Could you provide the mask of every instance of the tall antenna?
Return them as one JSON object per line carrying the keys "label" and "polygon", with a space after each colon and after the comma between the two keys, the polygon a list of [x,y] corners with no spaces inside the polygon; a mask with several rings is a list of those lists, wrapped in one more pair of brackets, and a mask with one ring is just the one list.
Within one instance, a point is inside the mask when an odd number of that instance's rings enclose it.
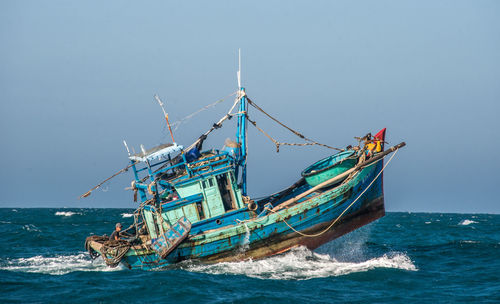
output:
{"label": "tall antenna", "polygon": [[241,85],[241,50],[239,47],[238,52],[238,65],[239,63],[238,68],[237,75],[238,83],[238,87],[240,90],[242,86]]}
{"label": "tall antenna", "polygon": [[154,97],[158,102],[162,109],[167,123],[170,134],[172,139],[172,143],[176,143],[175,142],[171,128],[170,123],[169,125],[168,115],[165,110],[164,108],[164,104],[163,103],[157,94],[155,94]]}

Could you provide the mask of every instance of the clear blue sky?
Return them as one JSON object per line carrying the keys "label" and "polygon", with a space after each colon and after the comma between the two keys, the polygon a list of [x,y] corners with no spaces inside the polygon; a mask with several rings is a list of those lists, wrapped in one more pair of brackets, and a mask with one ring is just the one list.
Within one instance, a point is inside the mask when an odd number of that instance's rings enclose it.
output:
{"label": "clear blue sky", "polygon": [[[157,93],[165,100],[172,119],[176,120],[236,90],[237,49],[241,47],[243,56],[243,83],[250,97],[268,111],[312,138],[336,146],[344,146],[354,143],[353,137],[388,127],[387,139],[390,143],[407,142],[408,146],[399,152],[385,173],[386,206],[389,211],[500,212],[500,200],[497,192],[500,185],[499,135],[500,93],[500,1],[388,1],[0,1],[0,138],[2,157],[0,176],[0,207],[135,207],[129,192],[123,190],[132,178],[128,175],[118,178],[83,201],[77,197],[128,163],[121,141],[125,139],[137,149],[141,143],[148,147],[169,141],[161,111],[152,96]],[[320,148],[283,148],[277,155],[272,144],[250,127],[249,192],[254,198],[280,190],[298,179],[303,168],[331,151]],[[189,145],[231,106],[229,100],[182,125],[174,134],[180,144]],[[257,113],[250,113],[262,127],[283,141],[295,139]],[[235,137],[232,122],[206,143],[220,149],[226,137]]]}

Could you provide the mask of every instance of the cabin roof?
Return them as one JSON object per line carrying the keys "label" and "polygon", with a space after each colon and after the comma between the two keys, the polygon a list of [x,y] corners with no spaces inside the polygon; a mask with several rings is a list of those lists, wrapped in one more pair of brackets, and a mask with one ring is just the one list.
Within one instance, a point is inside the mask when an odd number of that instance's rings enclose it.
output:
{"label": "cabin roof", "polygon": [[145,154],[141,153],[137,153],[129,157],[130,160],[146,162],[146,159],[150,161],[156,159],[166,158],[169,154],[177,152],[182,150],[184,146],[173,143],[165,143],[167,144],[162,144],[160,145],[147,150]]}

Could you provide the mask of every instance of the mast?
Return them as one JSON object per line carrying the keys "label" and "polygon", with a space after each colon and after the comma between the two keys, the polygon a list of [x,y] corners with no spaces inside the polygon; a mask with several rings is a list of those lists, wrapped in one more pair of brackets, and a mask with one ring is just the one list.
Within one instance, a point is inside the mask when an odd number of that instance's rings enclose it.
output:
{"label": "mast", "polygon": [[[237,73],[239,92],[239,110],[238,117],[237,132],[236,137],[240,148],[239,151],[238,164],[241,168],[241,185],[242,195],[247,196],[247,185],[246,181],[247,177],[246,161],[247,153],[247,143],[246,132],[247,126],[246,122],[247,114],[247,102],[246,98],[245,89],[241,85],[241,52],[239,48],[238,53],[238,60],[239,68]],[[238,171],[236,171],[237,177],[238,175]]]}

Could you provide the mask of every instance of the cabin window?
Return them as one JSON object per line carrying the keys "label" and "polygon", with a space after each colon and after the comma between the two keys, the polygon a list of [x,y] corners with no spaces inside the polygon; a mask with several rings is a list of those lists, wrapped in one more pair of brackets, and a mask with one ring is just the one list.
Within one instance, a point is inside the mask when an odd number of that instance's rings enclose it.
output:
{"label": "cabin window", "polygon": [[209,179],[208,180],[209,186],[212,187],[214,186],[214,183],[212,178],[211,178]]}
{"label": "cabin window", "polygon": [[202,186],[204,189],[207,188],[207,184],[206,180],[203,180],[202,182]]}
{"label": "cabin window", "polygon": [[202,203],[201,202],[197,202],[196,205],[197,210],[198,214],[199,220],[201,220],[205,219],[205,216]]}

